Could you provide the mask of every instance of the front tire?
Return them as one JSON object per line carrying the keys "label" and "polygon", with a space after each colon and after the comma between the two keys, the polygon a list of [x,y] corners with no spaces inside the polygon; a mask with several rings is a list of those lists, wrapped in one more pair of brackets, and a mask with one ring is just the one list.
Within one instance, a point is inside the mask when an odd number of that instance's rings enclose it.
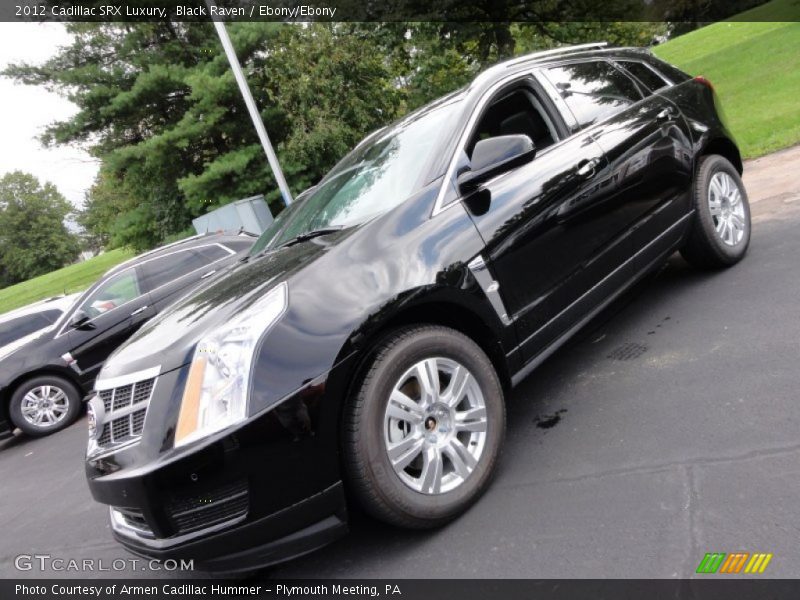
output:
{"label": "front tire", "polygon": [[80,411],[80,393],[71,382],[56,376],[38,376],[23,382],[12,395],[9,407],[9,412],[12,422],[25,434],[35,437],[45,436],[65,428],[76,420]]}
{"label": "front tire", "polygon": [[722,268],[734,265],[744,257],[750,241],[751,229],[750,209],[746,191],[738,172],[728,160],[718,154],[701,157],[694,185],[694,199],[695,219],[688,239],[681,253],[685,260],[694,266],[702,268]]}
{"label": "front tire", "polygon": [[399,330],[379,345],[355,396],[347,406],[344,424],[345,459],[349,485],[362,506],[376,518],[401,527],[420,529],[439,526],[455,518],[475,502],[489,484],[499,456],[505,429],[505,411],[502,388],[491,362],[475,342],[455,330],[437,326],[416,326]]}

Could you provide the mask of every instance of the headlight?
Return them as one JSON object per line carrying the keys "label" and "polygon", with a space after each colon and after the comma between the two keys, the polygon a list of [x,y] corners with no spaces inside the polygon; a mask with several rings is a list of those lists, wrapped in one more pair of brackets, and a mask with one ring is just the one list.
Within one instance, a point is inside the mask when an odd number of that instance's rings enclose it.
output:
{"label": "headlight", "polygon": [[97,417],[95,409],[93,404],[89,402],[87,409],[87,419],[88,435],[90,439],[94,439],[97,434]]}
{"label": "headlight", "polygon": [[184,391],[175,436],[175,447],[192,442],[245,419],[247,415],[248,396],[252,364],[257,343],[267,329],[279,319],[286,309],[288,301],[288,289],[285,281],[232,320],[212,332],[197,344]]}

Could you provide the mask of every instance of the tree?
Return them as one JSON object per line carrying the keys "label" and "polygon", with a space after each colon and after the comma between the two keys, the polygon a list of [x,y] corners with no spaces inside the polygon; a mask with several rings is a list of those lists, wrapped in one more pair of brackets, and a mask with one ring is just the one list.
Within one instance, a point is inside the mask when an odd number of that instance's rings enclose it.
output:
{"label": "tree", "polygon": [[[215,32],[209,23],[153,23],[69,23],[75,41],[42,65],[13,64],[2,73],[23,83],[46,86],[64,94],[79,107],[74,117],[52,124],[41,138],[45,144],[80,144],[103,163],[103,175],[91,192],[81,222],[96,240],[145,250],[188,228],[193,218],[230,201],[263,193],[275,213],[282,208],[279,192]],[[485,0],[467,4],[451,1],[455,10],[475,15],[476,22],[360,23],[297,24],[254,22],[229,23],[227,27],[264,122],[278,154],[291,189],[297,194],[315,182],[367,133],[440,96],[467,84],[482,68],[514,55],[563,43],[602,39],[618,43],[649,44],[657,27],[647,23],[560,23],[556,18],[569,4],[554,0],[524,3],[523,10],[534,11],[540,20],[522,24],[497,21],[505,13],[501,3]],[[619,13],[639,0],[609,0]]]}
{"label": "tree", "polygon": [[87,191],[82,209],[78,211],[76,221],[84,229],[83,241],[87,248],[94,251],[113,248],[124,245],[116,229],[119,220],[136,209],[136,203],[127,191],[123,181],[107,169],[101,169],[96,178],[91,188]]}
{"label": "tree", "polygon": [[41,184],[35,176],[19,171],[14,171],[0,178],[0,284],[5,286],[55,270],[75,260],[80,250],[78,238],[67,230],[64,221],[73,209],[52,183]]}
{"label": "tree", "polygon": [[[48,127],[42,139],[45,144],[82,144],[103,162],[106,179],[114,180],[113,190],[97,203],[108,202],[115,191],[131,200],[110,227],[97,232],[117,244],[131,245],[137,249],[147,249],[189,226],[192,218],[230,201],[262,192],[277,212],[281,207],[278,190],[216,35],[208,23],[72,23],[67,26],[75,36],[74,42],[42,65],[16,64],[4,73],[26,84],[49,86],[67,95],[79,108],[76,116]],[[264,121],[279,154],[291,187],[297,192],[317,181],[361,136],[397,117],[400,99],[390,71],[378,48],[368,39],[351,39],[335,24],[305,26],[261,22],[228,24],[229,31]],[[85,217],[84,222],[92,227],[96,221]],[[99,206],[90,207],[97,214]]]}

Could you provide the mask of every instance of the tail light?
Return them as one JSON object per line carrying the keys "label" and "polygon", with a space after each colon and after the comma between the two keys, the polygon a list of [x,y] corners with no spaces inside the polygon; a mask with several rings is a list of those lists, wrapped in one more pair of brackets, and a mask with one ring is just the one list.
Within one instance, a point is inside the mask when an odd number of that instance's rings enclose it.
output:
{"label": "tail light", "polygon": [[712,92],[714,91],[714,87],[712,83],[705,77],[701,75],[697,75],[699,76],[694,77],[694,81],[698,82],[704,85],[709,88]]}

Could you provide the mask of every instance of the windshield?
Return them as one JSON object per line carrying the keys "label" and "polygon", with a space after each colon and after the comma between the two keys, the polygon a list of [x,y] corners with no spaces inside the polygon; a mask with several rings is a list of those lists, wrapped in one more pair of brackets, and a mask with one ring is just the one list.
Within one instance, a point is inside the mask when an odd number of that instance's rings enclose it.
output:
{"label": "windshield", "polygon": [[452,120],[460,105],[460,97],[450,96],[429,107],[410,115],[389,128],[378,132],[360,144],[335,167],[321,182],[306,195],[300,197],[279,215],[274,222],[261,236],[250,251],[252,255],[268,247],[274,247],[305,233],[323,228],[342,228],[364,222],[391,209],[412,194],[441,136],[450,130]]}

